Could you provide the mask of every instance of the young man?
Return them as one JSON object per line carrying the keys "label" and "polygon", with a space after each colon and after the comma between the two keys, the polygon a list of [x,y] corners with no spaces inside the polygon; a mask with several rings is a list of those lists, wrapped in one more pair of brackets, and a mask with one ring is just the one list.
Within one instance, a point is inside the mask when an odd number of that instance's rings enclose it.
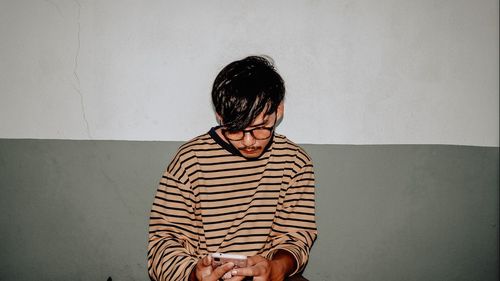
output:
{"label": "young man", "polygon": [[[314,212],[314,174],[311,159],[302,149],[284,136],[275,133],[275,129],[283,116],[285,87],[282,79],[269,60],[263,57],[252,56],[229,64],[220,72],[214,82],[212,92],[213,105],[220,125],[182,145],[163,175],[152,207],[149,230],[148,269],[151,280],[184,280],[215,281],[221,279],[242,280],[251,275],[255,281],[273,280],[282,280],[303,270],[308,259],[310,249],[317,236]],[[211,264],[212,253],[228,253],[248,256],[246,267],[237,268],[231,263],[214,268]]]}

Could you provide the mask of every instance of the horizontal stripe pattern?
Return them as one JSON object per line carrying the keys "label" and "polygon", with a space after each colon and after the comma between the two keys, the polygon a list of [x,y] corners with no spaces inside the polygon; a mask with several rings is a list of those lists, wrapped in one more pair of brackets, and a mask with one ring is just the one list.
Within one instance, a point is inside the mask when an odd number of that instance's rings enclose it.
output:
{"label": "horizontal stripe pattern", "polygon": [[298,266],[297,271],[302,270],[307,261],[310,248],[315,240],[317,233],[315,219],[314,174],[312,161],[305,151],[282,135],[275,135],[269,149],[258,159],[250,161],[225,149],[220,140],[207,133],[196,138],[182,145],[162,176],[151,211],[149,231],[148,266],[150,277],[155,280],[188,280],[189,275],[199,258],[214,252],[243,254],[248,256],[259,255],[270,258],[279,250],[289,251],[295,258]]}

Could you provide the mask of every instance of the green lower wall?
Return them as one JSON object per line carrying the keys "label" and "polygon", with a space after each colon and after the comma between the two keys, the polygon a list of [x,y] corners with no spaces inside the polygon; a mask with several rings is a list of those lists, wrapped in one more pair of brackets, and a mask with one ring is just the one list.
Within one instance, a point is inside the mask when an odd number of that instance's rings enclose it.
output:
{"label": "green lower wall", "polygon": [[[335,145],[303,145],[315,162],[317,182],[317,218],[320,235],[312,251],[310,262],[304,275],[312,281],[329,280],[483,280],[498,280],[499,148],[426,145],[389,145],[367,146]],[[155,189],[162,172],[180,142],[80,141],[58,140],[22,140],[0,139],[0,280],[106,280],[109,276],[114,280],[148,280],[145,262],[148,215]]]}

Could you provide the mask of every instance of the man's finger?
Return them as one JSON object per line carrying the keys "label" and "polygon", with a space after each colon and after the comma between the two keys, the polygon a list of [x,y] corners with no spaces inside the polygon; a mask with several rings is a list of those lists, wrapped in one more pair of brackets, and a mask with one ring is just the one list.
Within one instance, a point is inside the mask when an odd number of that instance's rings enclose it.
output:
{"label": "man's finger", "polygon": [[205,267],[210,266],[211,264],[211,255],[206,255],[208,256],[203,257],[202,261],[202,265]]}
{"label": "man's finger", "polygon": [[229,271],[225,273],[222,278],[223,280],[227,280],[231,278],[232,276],[230,271]]}
{"label": "man's finger", "polygon": [[223,277],[225,273],[231,270],[234,266],[235,265],[231,262],[227,263],[226,263],[218,267],[212,272],[210,280],[216,281],[217,280]]}
{"label": "man's finger", "polygon": [[251,256],[247,258],[247,266],[253,266],[260,262],[265,261],[263,260],[267,260],[263,257],[258,255],[254,256]]}
{"label": "man's finger", "polygon": [[246,267],[244,268],[238,268],[231,271],[231,274],[234,276],[255,276],[259,275],[259,271],[258,267]]}
{"label": "man's finger", "polygon": [[232,278],[225,280],[228,281],[241,281],[245,278],[247,277],[245,276],[233,276]]}

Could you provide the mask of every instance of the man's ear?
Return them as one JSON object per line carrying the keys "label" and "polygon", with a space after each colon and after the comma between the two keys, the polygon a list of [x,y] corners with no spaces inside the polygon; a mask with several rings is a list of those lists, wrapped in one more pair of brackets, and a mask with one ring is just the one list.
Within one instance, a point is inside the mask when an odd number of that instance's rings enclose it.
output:
{"label": "man's ear", "polygon": [[216,119],[218,124],[221,125],[222,125],[223,121],[222,122],[222,118],[217,112],[216,115]]}
{"label": "man's ear", "polygon": [[284,116],[284,101],[283,101],[278,105],[277,112],[277,124],[276,122],[277,126],[282,120]]}

